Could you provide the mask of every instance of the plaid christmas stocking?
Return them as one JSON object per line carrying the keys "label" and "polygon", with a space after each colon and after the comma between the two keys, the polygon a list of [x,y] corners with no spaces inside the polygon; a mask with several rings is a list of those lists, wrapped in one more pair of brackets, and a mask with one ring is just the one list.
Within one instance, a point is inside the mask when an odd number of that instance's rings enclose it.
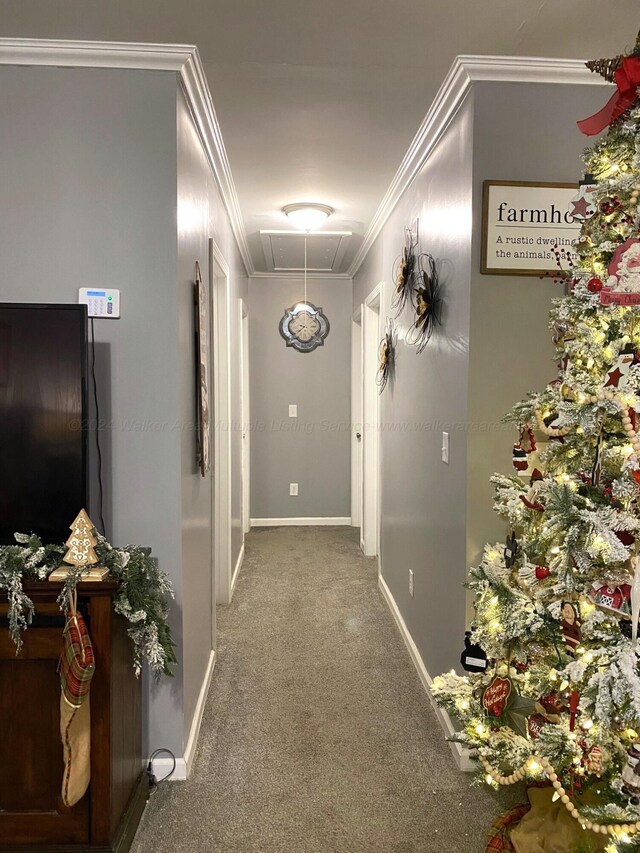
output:
{"label": "plaid christmas stocking", "polygon": [[74,591],[63,634],[63,648],[61,658],[60,674],[61,678],[60,727],[63,749],[64,771],[62,790],[62,800],[67,807],[74,806],[84,795],[90,782],[90,711],[89,690],[95,667],[93,649],[86,625],[82,616],[77,610],[77,599]]}

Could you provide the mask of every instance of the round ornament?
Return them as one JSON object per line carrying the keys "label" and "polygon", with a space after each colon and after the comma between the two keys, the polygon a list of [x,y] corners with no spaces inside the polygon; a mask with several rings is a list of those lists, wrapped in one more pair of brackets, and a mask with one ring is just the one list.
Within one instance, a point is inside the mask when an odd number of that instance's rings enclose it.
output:
{"label": "round ornament", "polygon": [[599,293],[603,288],[603,282],[599,278],[593,277],[588,281],[587,286],[588,290],[592,293]]}

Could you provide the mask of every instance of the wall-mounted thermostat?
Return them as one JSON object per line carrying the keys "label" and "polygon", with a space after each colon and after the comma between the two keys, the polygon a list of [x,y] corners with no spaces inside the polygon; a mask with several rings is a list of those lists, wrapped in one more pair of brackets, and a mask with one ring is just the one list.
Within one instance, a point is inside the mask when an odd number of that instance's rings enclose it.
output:
{"label": "wall-mounted thermostat", "polygon": [[120,291],[116,289],[79,288],[79,303],[88,305],[88,316],[107,319],[114,319],[120,317]]}

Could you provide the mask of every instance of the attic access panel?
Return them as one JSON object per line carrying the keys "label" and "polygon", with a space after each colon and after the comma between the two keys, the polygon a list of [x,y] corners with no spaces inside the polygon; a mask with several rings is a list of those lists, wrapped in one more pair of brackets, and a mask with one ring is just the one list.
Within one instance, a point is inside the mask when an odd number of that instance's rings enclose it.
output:
{"label": "attic access panel", "polygon": [[285,231],[260,231],[267,270],[271,272],[304,272],[305,236],[307,240],[307,272],[312,273],[342,273],[341,266],[352,232],[334,232],[306,233]]}

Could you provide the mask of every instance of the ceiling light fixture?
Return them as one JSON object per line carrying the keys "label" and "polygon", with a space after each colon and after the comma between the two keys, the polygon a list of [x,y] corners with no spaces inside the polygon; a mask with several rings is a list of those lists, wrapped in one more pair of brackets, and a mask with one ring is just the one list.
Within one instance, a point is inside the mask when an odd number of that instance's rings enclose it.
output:
{"label": "ceiling light fixture", "polygon": [[316,203],[297,203],[284,206],[283,211],[296,227],[305,231],[311,231],[317,229],[335,210],[328,205]]}

